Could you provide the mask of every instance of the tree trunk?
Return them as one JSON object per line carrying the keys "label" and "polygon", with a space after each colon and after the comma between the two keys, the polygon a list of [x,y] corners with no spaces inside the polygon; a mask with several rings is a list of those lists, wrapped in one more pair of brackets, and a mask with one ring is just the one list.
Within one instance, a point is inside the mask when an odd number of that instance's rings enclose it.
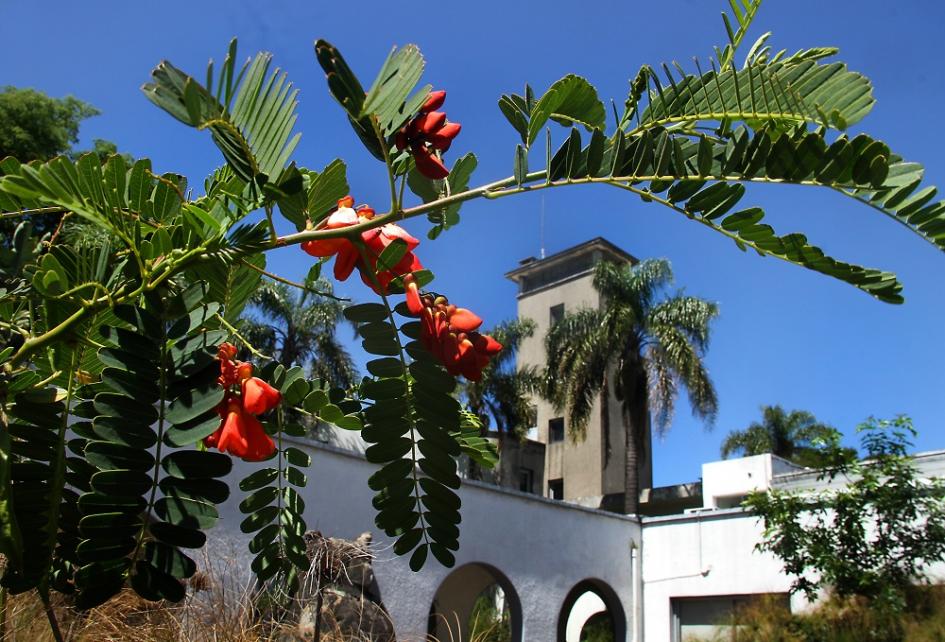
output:
{"label": "tree trunk", "polygon": [[638,514],[640,489],[640,461],[645,455],[645,433],[649,428],[647,421],[648,407],[648,393],[646,373],[641,370],[627,375],[623,404],[625,427],[624,485],[625,489],[623,512],[627,514]]}
{"label": "tree trunk", "polygon": [[624,484],[624,491],[623,514],[637,514],[639,507],[639,456],[638,441],[631,413],[625,413],[626,428],[625,435]]}

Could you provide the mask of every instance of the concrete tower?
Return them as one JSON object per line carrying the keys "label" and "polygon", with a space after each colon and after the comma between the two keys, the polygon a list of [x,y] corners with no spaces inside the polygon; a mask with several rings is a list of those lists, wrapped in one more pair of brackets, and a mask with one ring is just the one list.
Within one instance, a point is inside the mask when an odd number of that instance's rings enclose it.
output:
{"label": "concrete tower", "polygon": [[[625,447],[625,433],[620,405],[611,391],[609,400],[595,400],[584,441],[575,442],[569,437],[567,419],[549,403],[541,399],[535,399],[534,425],[529,437],[545,445],[544,467],[539,491],[546,496],[603,508],[619,509],[624,491],[623,459]],[[599,237],[542,259],[529,258],[522,261],[519,267],[507,273],[506,277],[518,284],[518,318],[532,318],[537,327],[534,335],[522,343],[517,356],[519,365],[543,366],[545,362],[544,338],[550,326],[567,312],[583,307],[599,307],[600,299],[592,284],[594,265],[600,261],[635,264],[637,259],[603,238]],[[651,450],[648,439],[639,472],[640,488],[650,488],[652,479]]]}

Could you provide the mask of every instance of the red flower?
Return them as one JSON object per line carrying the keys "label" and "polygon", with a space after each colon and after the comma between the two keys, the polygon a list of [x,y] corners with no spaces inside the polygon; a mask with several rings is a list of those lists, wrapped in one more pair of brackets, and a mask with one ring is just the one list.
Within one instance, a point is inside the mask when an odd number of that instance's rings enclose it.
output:
{"label": "red flower", "polygon": [[469,310],[451,305],[444,296],[421,295],[412,274],[405,278],[407,308],[410,312],[419,316],[421,321],[421,344],[454,376],[461,375],[471,381],[479,381],[491,358],[500,352],[503,346],[489,336],[475,331],[482,325],[482,319]]}
{"label": "red flower", "polygon": [[362,238],[366,246],[370,261],[369,268],[372,273],[377,271],[377,259],[386,248],[397,239],[404,241],[407,246],[407,250],[401,259],[391,268],[377,272],[376,277],[378,284],[376,285],[364,268],[360,265],[362,280],[378,294],[386,294],[390,282],[395,278],[424,268],[413,251],[419,244],[419,240],[413,237],[402,228],[394,224],[387,224],[380,227],[363,233]]}
{"label": "red flower", "polygon": [[[334,275],[337,280],[342,281],[346,280],[357,266],[365,284],[379,294],[386,294],[390,282],[395,278],[424,268],[412,251],[419,245],[419,241],[396,224],[387,224],[377,228],[363,232],[360,237],[365,247],[370,261],[366,262],[357,247],[349,240],[344,238],[309,241],[302,244],[302,249],[310,255],[320,257],[335,256]],[[372,219],[376,213],[371,207],[361,206],[356,210],[350,209],[354,202],[352,197],[348,196],[338,201],[339,208],[327,218],[325,226],[320,229],[339,229]],[[377,259],[386,247],[397,239],[402,239],[407,245],[407,251],[394,267],[377,273],[377,285],[372,277],[377,269]]]}
{"label": "red flower", "polygon": [[256,377],[248,377],[242,381],[242,406],[245,411],[254,415],[259,415],[269,411],[276,407],[282,401],[282,396],[279,391],[266,382]]}
{"label": "red flower", "polygon": [[224,400],[221,411],[222,420],[220,428],[205,439],[205,444],[210,447],[216,447],[222,452],[228,452],[247,461],[259,461],[269,458],[275,451],[275,445],[272,439],[265,432],[261,424],[255,416],[245,411],[238,398],[232,396]]}
{"label": "red flower", "polygon": [[458,123],[447,122],[446,113],[435,111],[444,104],[446,91],[436,91],[431,93],[417,115],[399,131],[395,139],[395,144],[399,150],[409,149],[414,158],[417,169],[424,176],[431,179],[442,179],[449,175],[449,171],[441,160],[437,152],[444,152],[448,150],[454,138],[459,134],[462,126]]}
{"label": "red flower", "polygon": [[[269,458],[275,451],[275,444],[265,431],[256,416],[272,409],[282,401],[282,394],[267,383],[253,376],[253,366],[248,363],[234,361],[237,351],[230,343],[222,343],[218,350],[221,372],[219,383],[226,391],[223,401],[216,407],[221,419],[220,426],[203,440],[206,447],[214,447],[249,461],[258,461]],[[239,384],[238,391],[231,390]]]}

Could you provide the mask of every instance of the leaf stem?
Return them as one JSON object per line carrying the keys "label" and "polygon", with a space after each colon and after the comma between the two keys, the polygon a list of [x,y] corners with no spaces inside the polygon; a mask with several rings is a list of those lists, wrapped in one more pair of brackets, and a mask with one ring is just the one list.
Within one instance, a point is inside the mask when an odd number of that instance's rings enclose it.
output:
{"label": "leaf stem", "polygon": [[40,597],[44,607],[44,611],[48,620],[52,634],[56,642],[65,642],[55,614],[52,608],[49,598],[48,591],[40,591]]}
{"label": "leaf stem", "polygon": [[274,281],[280,282],[285,284],[316,295],[321,296],[339,301],[349,302],[350,298],[339,297],[331,293],[325,292],[311,288],[304,284],[277,275],[255,265],[244,259],[240,259],[242,264]]}
{"label": "leaf stem", "polygon": [[273,360],[275,358],[264,354],[254,347],[239,331],[236,327],[231,324],[221,315],[217,313],[214,315],[217,319],[228,331],[239,339],[253,355],[261,359],[268,360]]}

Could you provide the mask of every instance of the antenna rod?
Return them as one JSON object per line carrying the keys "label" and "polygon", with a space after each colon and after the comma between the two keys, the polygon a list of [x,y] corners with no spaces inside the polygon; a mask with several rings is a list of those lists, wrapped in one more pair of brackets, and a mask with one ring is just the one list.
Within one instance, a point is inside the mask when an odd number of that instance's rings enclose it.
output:
{"label": "antenna rod", "polygon": [[545,203],[544,194],[540,194],[540,259],[545,259],[545,244],[544,235],[545,213]]}

